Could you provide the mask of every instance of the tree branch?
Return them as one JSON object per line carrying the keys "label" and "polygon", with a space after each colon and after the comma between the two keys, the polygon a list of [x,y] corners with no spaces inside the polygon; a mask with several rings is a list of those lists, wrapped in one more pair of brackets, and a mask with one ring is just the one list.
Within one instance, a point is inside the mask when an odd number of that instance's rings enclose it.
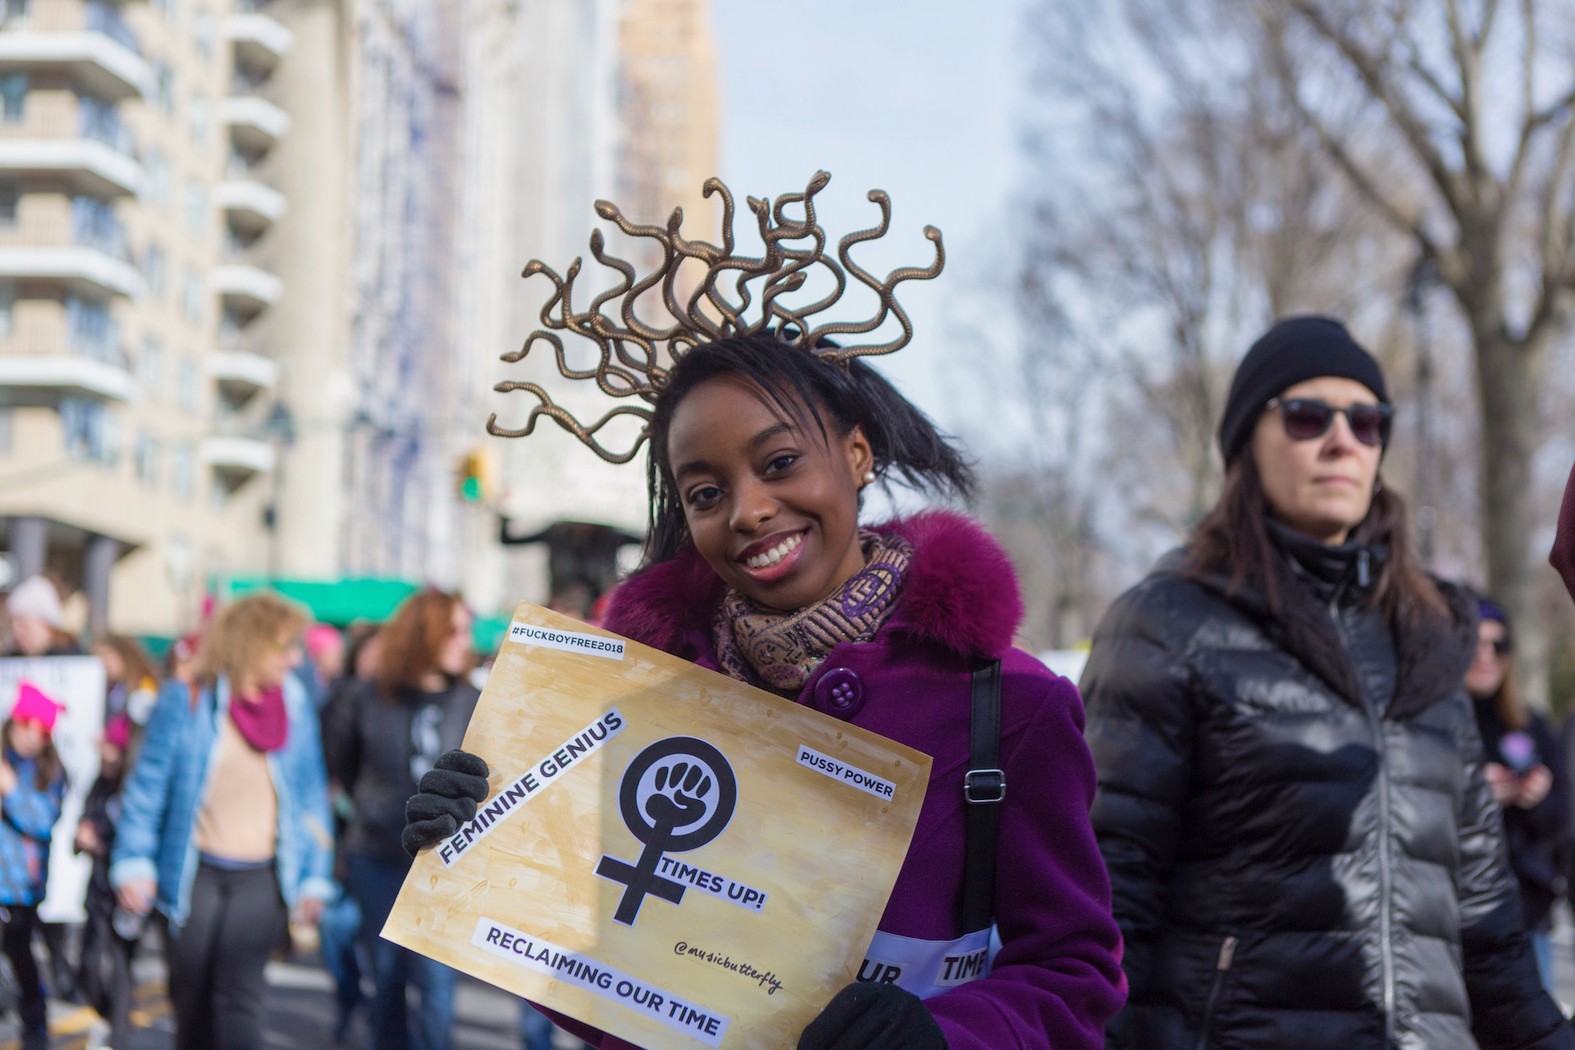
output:
{"label": "tree branch", "polygon": [[1352,183],[1360,194],[1372,204],[1382,217],[1402,233],[1414,239],[1425,252],[1438,255],[1437,247],[1425,228],[1419,215],[1407,215],[1398,204],[1383,193],[1374,179],[1355,160],[1339,138],[1332,133],[1312,110],[1303,104],[1297,91],[1294,74],[1290,71],[1288,58],[1281,47],[1275,46],[1273,50],[1275,68],[1284,86],[1287,98],[1299,117],[1314,133],[1323,149]]}
{"label": "tree branch", "polygon": [[1561,198],[1575,175],[1575,112],[1568,116],[1560,134],[1539,204],[1537,221],[1539,249],[1543,271],[1543,297],[1558,293],[1560,284],[1565,291],[1575,285],[1575,200],[1570,200],[1561,222],[1558,210]]}
{"label": "tree branch", "polygon": [[1407,66],[1455,115],[1462,123],[1466,123],[1468,111],[1463,101],[1450,93],[1446,87],[1424,63],[1421,54],[1414,41],[1408,41],[1408,51]]}
{"label": "tree branch", "polygon": [[[1346,34],[1333,25],[1313,0],[1289,0],[1291,7],[1323,38],[1330,43],[1356,73],[1376,101],[1380,103],[1421,165],[1426,170],[1456,219],[1460,221],[1467,212],[1466,202],[1461,200],[1454,176],[1419,118],[1393,90],[1384,77],[1380,62]],[[1306,109],[1297,97],[1298,108]]]}
{"label": "tree branch", "polygon": [[1480,100],[1482,48],[1490,20],[1486,16],[1479,36],[1466,30],[1460,6],[1461,0],[1446,0],[1446,15],[1452,51],[1459,75],[1461,108],[1459,135],[1464,163],[1464,171],[1474,203],[1480,206],[1488,203],[1489,192],[1497,188],[1482,153]]}

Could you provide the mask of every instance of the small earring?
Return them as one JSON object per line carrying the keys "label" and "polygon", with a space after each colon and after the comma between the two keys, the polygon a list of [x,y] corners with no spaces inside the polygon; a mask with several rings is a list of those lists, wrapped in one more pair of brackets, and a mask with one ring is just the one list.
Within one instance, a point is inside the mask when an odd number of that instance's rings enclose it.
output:
{"label": "small earring", "polygon": [[861,479],[864,485],[870,485],[875,483],[877,479],[876,473],[872,470],[864,473]]}
{"label": "small earring", "polygon": [[1384,487],[1381,479],[1377,479],[1374,486],[1373,493],[1375,495],[1382,493]]}

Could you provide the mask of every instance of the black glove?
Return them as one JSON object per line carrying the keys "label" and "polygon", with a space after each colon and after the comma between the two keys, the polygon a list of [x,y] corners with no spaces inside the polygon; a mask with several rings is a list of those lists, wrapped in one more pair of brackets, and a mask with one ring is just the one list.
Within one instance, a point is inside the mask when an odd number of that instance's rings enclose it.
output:
{"label": "black glove", "polygon": [[919,998],[894,984],[857,982],[843,988],[804,1030],[797,1045],[799,1050],[946,1050],[947,1042],[935,1020]]}
{"label": "black glove", "polygon": [[453,834],[461,823],[474,818],[478,803],[484,801],[489,792],[487,763],[479,757],[457,748],[440,755],[432,769],[422,776],[418,784],[418,793],[408,800],[406,806],[407,823],[401,837],[402,845],[412,856]]}

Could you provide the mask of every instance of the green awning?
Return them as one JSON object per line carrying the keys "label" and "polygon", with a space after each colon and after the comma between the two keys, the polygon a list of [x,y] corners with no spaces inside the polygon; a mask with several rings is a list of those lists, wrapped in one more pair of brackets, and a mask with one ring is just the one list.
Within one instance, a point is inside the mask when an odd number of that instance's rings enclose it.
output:
{"label": "green awning", "polygon": [[509,617],[484,617],[478,616],[474,622],[472,631],[476,652],[485,655],[493,653],[499,649],[510,624]]}
{"label": "green awning", "polygon": [[368,578],[349,578],[326,581],[256,577],[235,577],[230,581],[229,598],[264,590],[271,590],[306,607],[317,621],[342,627],[358,621],[385,621],[403,600],[418,590],[420,585],[396,579]]}

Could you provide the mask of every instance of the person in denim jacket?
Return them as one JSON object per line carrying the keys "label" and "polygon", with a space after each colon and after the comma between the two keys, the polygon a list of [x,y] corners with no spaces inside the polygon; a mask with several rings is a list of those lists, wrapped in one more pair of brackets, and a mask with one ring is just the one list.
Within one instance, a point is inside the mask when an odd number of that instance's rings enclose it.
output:
{"label": "person in denim jacket", "polygon": [[251,1050],[262,1047],[263,969],[269,954],[285,937],[287,919],[314,924],[331,893],[332,833],[317,715],[291,671],[299,657],[296,644],[306,619],[297,609],[271,594],[242,599],[222,610],[202,642],[195,686],[172,682],[161,695],[148,725],[142,751],[124,790],[122,818],[113,850],[110,877],[122,908],[133,913],[161,912],[169,927],[169,985],[175,1012],[177,1050]]}

